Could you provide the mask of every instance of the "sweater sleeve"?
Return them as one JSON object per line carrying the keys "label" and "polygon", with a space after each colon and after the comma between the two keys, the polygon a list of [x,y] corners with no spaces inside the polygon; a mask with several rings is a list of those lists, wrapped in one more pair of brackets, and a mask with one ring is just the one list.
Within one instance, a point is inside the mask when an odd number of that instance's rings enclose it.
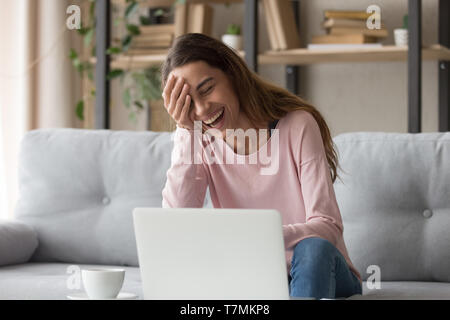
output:
{"label": "sweater sleeve", "polygon": [[[177,128],[173,136],[173,148],[171,156],[171,165],[166,174],[166,184],[162,191],[162,208],[199,208],[203,207],[206,191],[208,184],[207,179],[206,168],[204,167],[201,148],[194,148],[194,142],[195,136],[193,130],[184,129],[177,126]],[[198,141],[202,146],[202,141]]]}
{"label": "sweater sleeve", "polygon": [[283,225],[283,231],[286,248],[289,249],[296,245],[300,240],[310,237],[319,237],[330,241],[333,245],[337,245],[341,238],[343,233],[343,226],[341,216],[336,199],[329,166],[327,160],[319,127],[313,116],[308,114],[300,130],[300,141],[296,153],[298,174],[300,181],[302,195],[304,202],[306,215],[305,222],[300,222],[291,224]]}

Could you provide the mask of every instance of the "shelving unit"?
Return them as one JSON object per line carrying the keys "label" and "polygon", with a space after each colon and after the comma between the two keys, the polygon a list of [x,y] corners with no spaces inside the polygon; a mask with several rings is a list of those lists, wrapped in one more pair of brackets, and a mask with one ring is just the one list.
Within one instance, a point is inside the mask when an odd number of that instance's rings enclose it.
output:
{"label": "shelving unit", "polygon": [[[324,63],[347,62],[372,62],[407,61],[408,49],[395,46],[384,46],[380,48],[372,48],[320,50],[295,49],[280,51],[267,51],[258,55],[258,65],[278,64],[307,65]],[[124,68],[137,69],[149,67],[153,65],[162,63],[166,59],[166,54],[155,54],[151,55],[124,55],[111,60],[111,68]],[[435,45],[422,48],[422,56],[423,60],[450,60],[450,49],[439,45]],[[237,51],[241,57],[245,59],[245,51]],[[91,61],[95,62],[95,58]]]}
{"label": "shelving unit", "polygon": [[[439,44],[428,47],[421,47],[421,0],[408,0],[410,47],[384,46],[379,48],[335,49],[312,50],[303,48],[278,51],[257,52],[258,44],[258,0],[186,0],[187,3],[213,2],[218,3],[235,3],[244,2],[245,7],[243,32],[244,36],[244,50],[237,52],[245,60],[250,69],[257,73],[259,64],[286,64],[286,81],[287,89],[298,95],[298,88],[299,66],[323,63],[348,62],[374,62],[407,61],[408,65],[408,132],[415,133],[421,132],[421,70],[422,60],[433,60],[438,61],[439,71],[439,131],[450,131],[450,101],[449,97],[450,87],[450,44],[449,33],[450,1],[439,0]],[[106,103],[109,99],[108,81],[106,78],[109,68],[142,68],[161,63],[167,58],[165,53],[154,55],[124,55],[111,60],[105,53],[109,39],[109,0],[97,0],[97,34],[102,35],[97,40],[96,77],[97,96],[96,107],[96,128],[109,128],[108,112]],[[299,0],[292,2],[296,22],[299,27]],[[147,0],[155,6],[160,5],[166,0]],[[112,0],[124,2],[126,0]]]}

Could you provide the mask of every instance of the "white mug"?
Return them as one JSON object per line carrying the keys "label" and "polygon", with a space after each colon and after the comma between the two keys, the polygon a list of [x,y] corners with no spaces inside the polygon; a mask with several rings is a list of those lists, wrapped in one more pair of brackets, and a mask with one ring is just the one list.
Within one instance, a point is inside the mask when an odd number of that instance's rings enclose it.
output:
{"label": "white mug", "polygon": [[91,269],[82,269],[82,280],[84,287],[89,299],[112,299],[116,298],[120,291],[122,287],[124,279],[125,273],[124,269],[93,268]]}

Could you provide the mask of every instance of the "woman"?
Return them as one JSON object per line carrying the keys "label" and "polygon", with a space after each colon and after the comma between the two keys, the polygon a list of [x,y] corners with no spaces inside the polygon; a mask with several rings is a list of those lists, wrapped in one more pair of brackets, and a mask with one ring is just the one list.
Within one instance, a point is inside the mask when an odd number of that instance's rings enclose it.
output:
{"label": "woman", "polygon": [[[171,166],[168,171],[166,184],[162,192],[162,207],[202,207],[208,185],[214,208],[269,208],[278,210],[282,217],[290,293],[294,297],[335,298],[348,297],[362,292],[362,284],[360,275],[351,262],[343,238],[343,226],[333,187],[337,174],[337,157],[328,127],[318,110],[297,96],[284,89],[268,83],[247,68],[244,61],[231,49],[219,41],[203,34],[191,33],[180,36],[176,39],[162,67],[162,82],[164,105],[176,124],[174,147]],[[275,135],[265,138],[260,135],[250,141],[245,140],[227,139],[226,129],[258,130],[272,128],[277,130],[277,149],[270,156],[279,158],[279,167],[274,174],[261,175],[261,164],[224,164],[205,161],[207,144],[202,136],[200,155],[193,152],[192,144],[196,138],[194,124],[201,124],[202,132],[213,130],[220,133],[215,146],[223,146],[226,154],[245,160],[250,156],[258,155],[262,148],[271,146]],[[187,164],[177,152],[188,151],[191,162]],[[200,156],[202,161],[191,161]],[[213,139],[205,139],[211,143]]]}

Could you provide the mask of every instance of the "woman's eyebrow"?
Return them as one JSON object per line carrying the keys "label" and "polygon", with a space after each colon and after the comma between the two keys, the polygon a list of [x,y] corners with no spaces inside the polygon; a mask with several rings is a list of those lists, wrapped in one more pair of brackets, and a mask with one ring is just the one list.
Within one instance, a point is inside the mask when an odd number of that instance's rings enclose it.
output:
{"label": "woman's eyebrow", "polygon": [[207,78],[198,84],[196,88],[197,91],[206,83],[211,80],[213,80],[213,77],[209,77]]}

